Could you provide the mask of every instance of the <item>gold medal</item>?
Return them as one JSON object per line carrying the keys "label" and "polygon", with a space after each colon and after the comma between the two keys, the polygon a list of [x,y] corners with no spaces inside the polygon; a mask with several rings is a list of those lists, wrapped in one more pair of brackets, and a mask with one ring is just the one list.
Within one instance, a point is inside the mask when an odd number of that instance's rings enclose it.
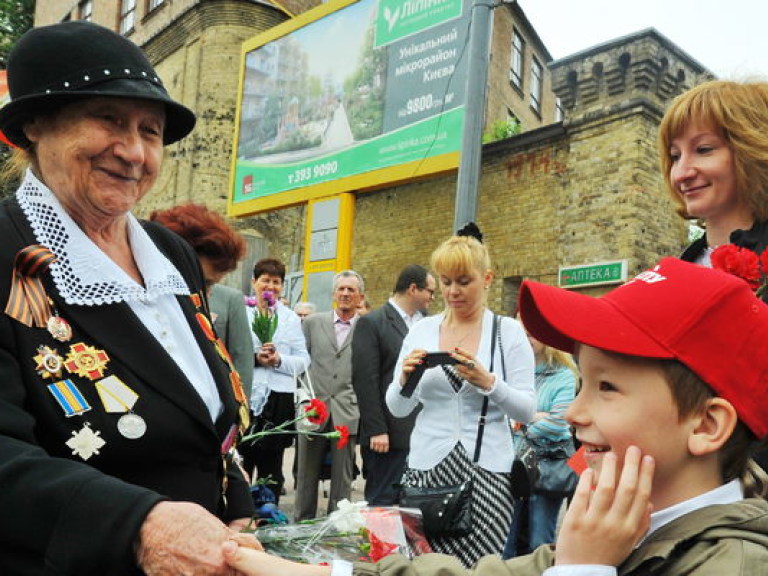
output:
{"label": "gold medal", "polygon": [[64,319],[57,315],[54,315],[49,317],[46,323],[46,328],[53,338],[61,342],[68,342],[72,337],[72,329],[68,322]]}
{"label": "gold medal", "polygon": [[102,377],[107,364],[109,362],[109,358],[106,352],[80,342],[71,346],[66,358],[64,365],[70,373],[74,374],[94,380]]}
{"label": "gold medal", "polygon": [[56,351],[47,346],[42,345],[38,347],[38,353],[33,359],[36,363],[36,370],[41,377],[45,379],[50,378],[60,378],[63,365],[63,361]]}

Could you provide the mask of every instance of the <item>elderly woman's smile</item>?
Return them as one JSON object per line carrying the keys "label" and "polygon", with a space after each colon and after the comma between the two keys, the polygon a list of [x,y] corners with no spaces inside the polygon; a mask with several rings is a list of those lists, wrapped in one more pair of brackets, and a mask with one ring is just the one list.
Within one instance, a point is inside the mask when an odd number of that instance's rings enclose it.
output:
{"label": "elderly woman's smile", "polygon": [[119,98],[94,98],[67,104],[52,116],[40,116],[27,125],[25,133],[37,150],[37,171],[41,179],[54,191],[65,206],[73,208],[88,223],[94,218],[117,218],[131,210],[155,182],[162,161],[165,117],[163,105],[156,102]]}

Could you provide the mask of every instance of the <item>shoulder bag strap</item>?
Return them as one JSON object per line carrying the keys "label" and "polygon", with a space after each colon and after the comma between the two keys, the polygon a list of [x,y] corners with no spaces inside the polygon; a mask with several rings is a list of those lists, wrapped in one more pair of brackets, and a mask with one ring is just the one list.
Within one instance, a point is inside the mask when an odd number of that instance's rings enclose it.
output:
{"label": "shoulder bag strap", "polygon": [[310,398],[312,399],[317,398],[312,384],[308,366],[302,361],[303,370],[301,371],[294,369],[294,380],[296,384],[297,388],[302,387],[307,388]]}
{"label": "shoulder bag strap", "polygon": [[[487,395],[485,395],[483,401],[481,412],[478,424],[478,430],[476,442],[473,459],[473,463],[476,463],[479,459],[482,446],[482,442],[486,420],[486,416],[488,408],[489,400]],[[494,335],[497,331],[498,327],[498,315],[494,314],[493,319],[491,343],[491,357],[490,361],[489,372],[493,373],[494,367],[494,358],[496,345]]]}

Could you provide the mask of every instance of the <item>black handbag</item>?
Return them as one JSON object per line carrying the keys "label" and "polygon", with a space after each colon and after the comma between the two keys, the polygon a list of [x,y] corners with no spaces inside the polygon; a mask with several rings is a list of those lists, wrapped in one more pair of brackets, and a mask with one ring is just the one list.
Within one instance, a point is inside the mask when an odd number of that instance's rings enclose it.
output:
{"label": "black handbag", "polygon": [[513,496],[517,498],[528,497],[532,494],[539,494],[550,497],[566,497],[571,495],[574,491],[578,482],[578,477],[568,464],[568,460],[575,450],[572,438],[562,442],[554,443],[543,441],[539,441],[523,436],[523,440],[519,446],[517,456],[512,468],[512,488]]}
{"label": "black handbag", "polygon": [[568,460],[575,451],[573,440],[569,440],[555,444],[541,445],[531,442],[536,453],[537,473],[537,479],[533,486],[533,493],[553,497],[566,497],[571,495],[575,490],[578,480],[578,476],[568,464]]}
{"label": "black handbag", "polygon": [[539,471],[536,452],[530,443],[525,443],[518,448],[515,459],[513,462],[511,474],[511,490],[513,498],[528,498],[534,492],[534,487],[538,481]]}
{"label": "black handbag", "polygon": [[417,508],[421,510],[423,526],[426,534],[432,536],[460,536],[468,534],[472,528],[471,504],[472,498],[472,480],[468,480],[461,485],[438,487],[404,487],[399,502],[400,506],[406,508]]}
{"label": "black handbag", "polygon": [[[473,483],[470,478],[460,484],[448,486],[426,487],[403,486],[400,493],[399,506],[406,508],[417,508],[421,510],[424,530],[428,536],[452,537],[466,535],[472,531],[472,516],[471,512]],[[485,395],[478,423],[478,431],[473,458],[473,466],[478,462],[481,450],[483,434],[488,406],[488,397]],[[489,372],[493,371],[495,345],[492,345]],[[492,333],[497,332],[498,316],[494,314]]]}

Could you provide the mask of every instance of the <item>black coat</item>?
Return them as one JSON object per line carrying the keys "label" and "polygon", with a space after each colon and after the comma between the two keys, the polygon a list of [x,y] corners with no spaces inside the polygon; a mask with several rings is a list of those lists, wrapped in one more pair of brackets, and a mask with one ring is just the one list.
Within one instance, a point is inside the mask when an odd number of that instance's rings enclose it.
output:
{"label": "black coat", "polygon": [[[227,507],[221,497],[223,470],[221,447],[227,433],[236,421],[238,408],[229,381],[229,370],[202,331],[195,317],[196,309],[190,297],[177,297],[215,379],[225,409],[214,426],[203,401],[166,351],[125,303],[96,306],[69,305],[60,297],[48,271],[42,279],[58,313],[71,324],[73,336],[67,343],[55,341],[45,328],[28,327],[4,314],[0,314],[0,529],[0,574],[136,574],[133,548],[140,526],[151,507],[162,499],[193,501],[226,520],[252,515],[252,506],[246,482],[234,467],[228,467]],[[129,440],[118,433],[116,423],[121,414],[107,413],[91,379],[63,371],[61,379],[71,379],[93,408],[84,414],[67,417],[47,387],[56,380],[38,375],[34,359],[40,346],[50,346],[64,359],[72,345],[82,342],[105,352],[110,357],[105,375],[116,375],[140,396],[133,410],[146,421],[147,431],[140,439]],[[20,249],[37,242],[14,197],[0,204],[0,302],[4,310],[9,294],[14,257]],[[178,237],[156,224],[147,223],[145,228],[163,253],[177,266],[194,294],[204,285],[199,265],[192,249]],[[86,462],[65,444],[75,431],[81,430],[86,422],[107,443]]]}
{"label": "black coat", "polygon": [[359,435],[361,445],[367,446],[371,436],[388,433],[391,449],[408,449],[411,434],[418,410],[404,418],[395,418],[386,406],[385,396],[388,385],[392,382],[394,369],[399,355],[403,340],[408,331],[404,321],[396,309],[388,301],[385,305],[358,319],[352,343],[352,361],[353,385],[357,396],[360,413]]}

